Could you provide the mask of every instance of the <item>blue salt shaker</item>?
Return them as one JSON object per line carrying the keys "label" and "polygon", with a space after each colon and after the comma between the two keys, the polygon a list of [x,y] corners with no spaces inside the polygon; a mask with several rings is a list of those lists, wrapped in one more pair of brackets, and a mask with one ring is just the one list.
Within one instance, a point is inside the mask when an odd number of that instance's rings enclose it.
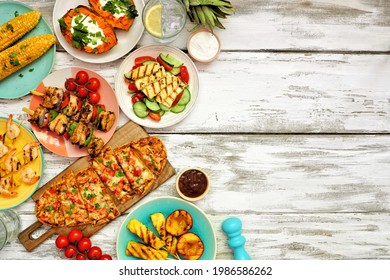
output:
{"label": "blue salt shaker", "polygon": [[234,260],[251,260],[251,258],[246,251],[244,247],[246,241],[245,237],[241,235],[242,229],[242,223],[240,219],[235,217],[231,217],[223,221],[222,225],[222,229],[226,234],[228,237],[228,246],[233,249],[234,256]]}

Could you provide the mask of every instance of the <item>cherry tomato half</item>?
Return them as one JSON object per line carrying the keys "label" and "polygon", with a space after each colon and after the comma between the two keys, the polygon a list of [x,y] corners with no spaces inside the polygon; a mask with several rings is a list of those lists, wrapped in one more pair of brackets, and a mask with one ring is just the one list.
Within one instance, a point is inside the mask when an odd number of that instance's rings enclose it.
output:
{"label": "cherry tomato half", "polygon": [[79,85],[76,90],[77,92],[77,96],[81,98],[83,98],[87,97],[89,92],[88,91],[84,86]]}
{"label": "cherry tomato half", "polygon": [[130,83],[128,86],[128,90],[130,93],[134,93],[139,91],[136,86],[135,83]]}
{"label": "cherry tomato half", "polygon": [[149,112],[149,115],[148,116],[152,119],[156,121],[160,121],[161,120],[161,116],[160,113]]}
{"label": "cherry tomato half", "polygon": [[89,251],[88,250],[87,257],[91,260],[98,260],[102,255],[102,251],[100,247],[96,246],[92,246]]}
{"label": "cherry tomato half", "polygon": [[88,81],[89,77],[87,72],[82,70],[76,73],[75,80],[77,84],[81,85],[85,85]]}
{"label": "cherry tomato half", "polygon": [[112,257],[108,254],[104,254],[98,259],[101,260],[112,260]]}
{"label": "cherry tomato half", "polygon": [[100,100],[100,94],[97,92],[93,91],[89,93],[89,102],[92,104],[97,104]]}
{"label": "cherry tomato half", "polygon": [[142,93],[137,93],[133,95],[131,100],[133,105],[135,102],[139,102],[140,100],[142,103],[145,97],[146,96]]}
{"label": "cherry tomato half", "polygon": [[68,246],[69,245],[69,241],[67,237],[68,236],[63,235],[59,235],[56,239],[55,244],[58,249],[62,249]]}
{"label": "cherry tomato half", "polygon": [[189,78],[189,75],[188,70],[186,66],[182,65],[181,67],[180,65],[180,76],[183,81],[187,84],[188,84],[190,76]]}
{"label": "cherry tomato half", "polygon": [[153,60],[151,61],[155,61],[155,58],[150,56],[142,56],[135,58],[135,63],[136,65],[140,65],[144,63],[142,62]]}
{"label": "cherry tomato half", "polygon": [[82,253],[87,253],[90,249],[92,247],[92,243],[90,239],[88,237],[84,237],[78,242],[77,249]]}
{"label": "cherry tomato half", "polygon": [[67,246],[64,252],[65,257],[70,259],[75,257],[78,254],[76,246],[75,246],[71,244]]}
{"label": "cherry tomato half", "polygon": [[175,107],[180,100],[183,94],[183,92],[182,92],[178,94],[171,106],[172,108]]}
{"label": "cherry tomato half", "polygon": [[88,90],[92,91],[96,91],[98,90],[100,86],[100,82],[98,78],[93,77],[89,79],[85,86]]}
{"label": "cherry tomato half", "polygon": [[79,229],[73,229],[69,232],[68,237],[69,242],[74,244],[80,241],[83,237],[82,231]]}
{"label": "cherry tomato half", "polygon": [[75,91],[77,87],[77,85],[74,78],[68,78],[67,80],[66,78],[65,84],[65,88],[70,91]]}

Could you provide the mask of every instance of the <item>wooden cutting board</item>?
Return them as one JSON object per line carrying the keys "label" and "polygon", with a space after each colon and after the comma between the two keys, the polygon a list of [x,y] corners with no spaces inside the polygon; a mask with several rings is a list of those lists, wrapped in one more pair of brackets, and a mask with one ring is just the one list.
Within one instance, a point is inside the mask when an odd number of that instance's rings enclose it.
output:
{"label": "wooden cutting board", "polygon": [[[33,233],[39,229],[43,225],[40,221],[36,221],[18,235],[20,241],[27,251],[31,251],[53,235],[54,234],[68,234],[72,227],[51,227],[37,238],[33,238]],[[129,142],[133,140],[149,136],[147,132],[142,127],[131,121],[129,121],[115,132],[112,138],[106,145],[111,146],[113,149]],[[115,203],[121,214],[127,210],[143,198],[149,193],[157,188],[175,174],[175,170],[167,160],[165,167],[152,186],[148,191],[140,196],[136,194],[132,199],[122,204],[113,197]],[[40,196],[52,183],[68,172],[71,171],[77,172],[83,168],[90,166],[88,162],[88,156],[80,158],[36,191],[32,196],[33,201],[37,201]],[[86,237],[90,237],[101,229],[110,223],[105,224],[97,225],[86,225],[78,227]]]}

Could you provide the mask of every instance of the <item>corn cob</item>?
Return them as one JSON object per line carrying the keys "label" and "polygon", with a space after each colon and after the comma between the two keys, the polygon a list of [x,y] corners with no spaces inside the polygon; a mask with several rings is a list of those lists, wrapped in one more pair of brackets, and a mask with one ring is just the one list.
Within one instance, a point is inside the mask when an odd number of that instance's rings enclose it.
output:
{"label": "corn cob", "polygon": [[0,51],[5,49],[14,43],[21,38],[27,33],[33,29],[38,23],[42,14],[38,11],[31,11],[26,13],[25,13],[16,17],[5,23],[0,26]]}
{"label": "corn cob", "polygon": [[48,51],[50,47],[56,43],[56,39],[54,35],[50,34],[43,35],[38,35],[22,41],[7,49],[1,52],[0,53],[0,80],[1,80],[27,65],[35,60]]}

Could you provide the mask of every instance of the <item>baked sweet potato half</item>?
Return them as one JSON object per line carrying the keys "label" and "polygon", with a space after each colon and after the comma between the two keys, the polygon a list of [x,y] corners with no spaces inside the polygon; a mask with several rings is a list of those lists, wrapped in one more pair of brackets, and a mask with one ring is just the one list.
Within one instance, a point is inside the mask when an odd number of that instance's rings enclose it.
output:
{"label": "baked sweet potato half", "polygon": [[98,54],[106,52],[113,48],[117,43],[117,38],[113,28],[106,20],[87,6],[80,5],[75,8],[68,11],[63,17],[58,20],[60,25],[61,32],[65,38],[67,42],[77,49],[90,53]]}
{"label": "baked sweet potato half", "polygon": [[138,13],[133,1],[131,0],[110,0],[105,2],[103,6],[99,0],[89,0],[89,3],[94,10],[101,16],[114,28],[122,29],[123,30],[128,31],[132,25],[134,21],[135,17],[137,17]]}

